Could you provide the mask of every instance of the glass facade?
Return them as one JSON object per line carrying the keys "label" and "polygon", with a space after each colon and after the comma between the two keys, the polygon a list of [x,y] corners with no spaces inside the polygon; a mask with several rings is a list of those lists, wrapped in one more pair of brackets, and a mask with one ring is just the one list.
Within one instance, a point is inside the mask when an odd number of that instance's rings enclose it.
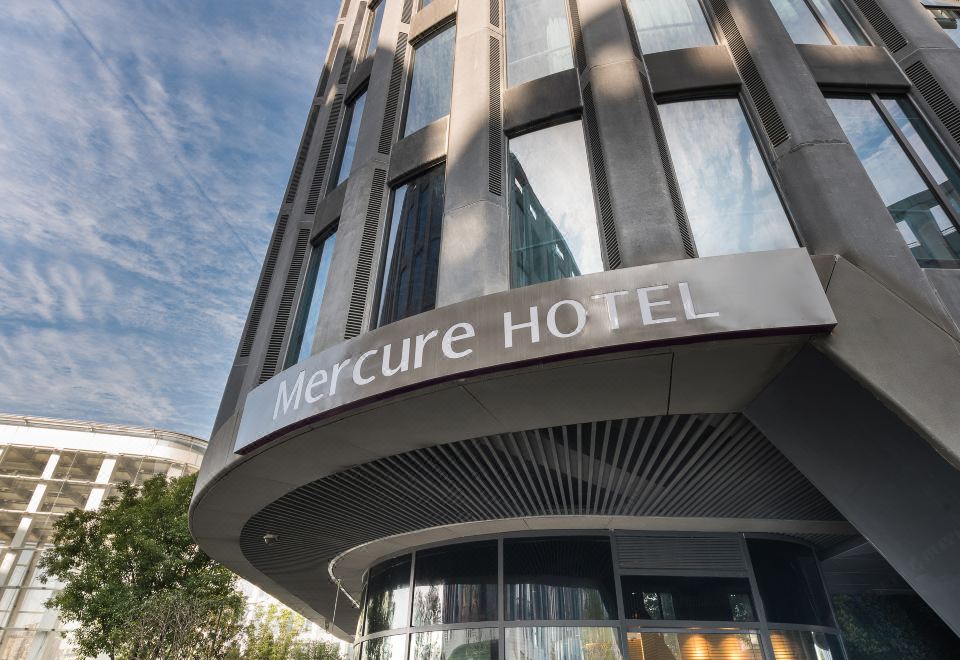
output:
{"label": "glass facade", "polygon": [[690,47],[714,45],[715,41],[698,0],[629,0],[630,11],[641,49],[645,54]]}
{"label": "glass facade", "polygon": [[384,263],[377,325],[381,326],[435,308],[444,203],[444,167],[438,166],[406,184],[394,190]]}
{"label": "glass facade", "polygon": [[798,242],[738,99],[719,98],[661,104],[659,110],[698,256],[707,256],[797,247]]}
{"label": "glass facade", "polygon": [[511,286],[519,287],[603,270],[599,233],[587,159],[582,123],[574,121],[540,130],[509,140],[511,195],[510,215],[511,223]]}
{"label": "glass facade", "polygon": [[405,627],[408,623],[411,563],[411,557],[407,556],[378,566],[371,570],[367,586],[366,602],[364,612],[364,633],[368,634]]}
{"label": "glass facade", "polygon": [[563,0],[505,0],[507,36],[506,54],[507,62],[507,85],[516,85],[568,69],[574,66],[565,4]]}
{"label": "glass facade", "polygon": [[[698,631],[689,633],[675,632],[629,632],[627,638],[628,660],[764,660],[759,635],[755,632],[732,632]],[[809,660],[822,660],[817,656],[811,656]]]}
{"label": "glass facade", "polygon": [[435,631],[416,633],[411,636],[409,660],[496,660],[499,656],[499,642],[496,628],[481,628],[479,629],[462,629]]}
{"label": "glass facade", "polygon": [[508,628],[505,632],[506,650],[505,657],[509,660],[552,660],[556,659],[573,660],[618,660],[622,657],[617,627],[527,627],[525,628]]}
{"label": "glass facade", "polygon": [[494,541],[460,545],[431,551],[421,551],[417,557],[413,604],[413,626],[489,621],[497,619],[497,545]]}
{"label": "glass facade", "polygon": [[750,584],[746,578],[734,578],[632,575],[621,579],[625,617],[629,619],[708,621],[757,621],[752,601]]}
{"label": "glass facade", "polygon": [[761,539],[749,539],[748,547],[756,576],[757,584],[767,618],[770,622],[822,626],[831,627],[833,623],[830,606],[819,571],[817,559],[811,549],[793,543]]}
{"label": "glass facade", "polygon": [[770,0],[793,41],[798,44],[843,45],[870,45],[863,32],[840,0]]}
{"label": "glass facade", "polygon": [[960,213],[960,175],[956,166],[912,104],[906,98],[836,98],[828,98],[829,104],[894,220],[901,234],[922,267],[960,267],[960,237],[957,230]]}
{"label": "glass facade", "polygon": [[451,26],[415,46],[403,135],[410,135],[431,123],[449,114],[451,101],[455,34],[456,30],[455,26]]}
{"label": "glass facade", "polygon": [[938,24],[957,45],[960,46],[960,8],[953,9],[949,8],[934,7],[930,7],[929,10]]}
{"label": "glass facade", "polygon": [[335,186],[340,185],[349,177],[356,149],[366,98],[366,90],[355,98],[348,107],[345,138],[341,147],[341,154],[337,168],[338,174],[335,180]]}
{"label": "glass facade", "polygon": [[311,355],[313,342],[320,316],[330,268],[336,243],[336,233],[335,228],[313,247],[297,313],[296,320],[288,351],[286,367],[299,363]]}
{"label": "glass facade", "polygon": [[372,14],[370,22],[370,27],[367,36],[367,42],[366,53],[368,57],[376,52],[378,45],[379,37],[382,27],[384,13],[387,0],[382,0],[371,10]]}

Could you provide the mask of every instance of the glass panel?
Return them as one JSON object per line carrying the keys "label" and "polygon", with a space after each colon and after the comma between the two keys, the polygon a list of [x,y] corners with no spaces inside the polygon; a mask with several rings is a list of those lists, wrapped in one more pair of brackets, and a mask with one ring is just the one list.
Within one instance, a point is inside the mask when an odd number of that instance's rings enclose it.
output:
{"label": "glass panel", "polygon": [[373,10],[373,18],[368,38],[368,42],[366,52],[367,56],[373,54],[377,50],[379,37],[383,22],[384,10],[387,0],[381,0],[377,6]]}
{"label": "glass panel", "polygon": [[[410,556],[402,558],[381,564],[371,569],[368,584],[368,592],[365,617],[364,635],[408,626],[409,589],[411,564]],[[401,658],[403,652],[401,647]]]}
{"label": "glass panel", "polygon": [[349,177],[351,170],[357,144],[362,116],[364,109],[366,92],[362,92],[352,103],[349,110],[349,127],[347,132],[339,167],[338,176],[336,181],[338,186]]}
{"label": "glass panel", "polygon": [[509,628],[505,630],[505,660],[620,660],[622,657],[618,641],[618,629],[603,627],[531,627],[527,628]]}
{"label": "glass panel", "polygon": [[598,226],[590,181],[582,124],[579,120],[533,132],[510,140],[511,218],[512,286],[517,287],[595,272],[603,270]]}
{"label": "glass panel", "polygon": [[757,633],[749,632],[738,633],[660,632],[636,632],[627,634],[628,660],[763,660],[760,641]]}
{"label": "glass panel", "polygon": [[960,265],[960,238],[953,223],[913,164],[870,99],[829,98],[828,102],[894,220],[901,234],[921,266],[930,267]]}
{"label": "glass panel", "polygon": [[393,636],[383,637],[367,641],[363,643],[361,655],[361,660],[404,660],[406,637],[405,635],[395,635]]}
{"label": "glass panel", "polygon": [[837,40],[840,45],[870,45],[864,34],[840,0],[811,0],[817,9]]}
{"label": "glass panel", "polygon": [[626,619],[682,620],[691,621],[756,621],[749,581],[745,578],[671,577],[660,576],[623,576],[621,580]]}
{"label": "glass panel", "polygon": [[617,612],[610,544],[607,538],[578,537],[546,539],[508,539],[504,541],[504,565],[505,619],[510,620],[595,620],[617,618]]}
{"label": "glass panel", "polygon": [[775,660],[844,660],[844,656],[838,640],[835,636],[813,631],[782,631],[772,630],[770,634]]}
{"label": "glass panel", "polygon": [[336,242],[336,233],[334,232],[313,248],[309,268],[302,293],[293,334],[288,352],[286,368],[304,360],[312,354],[313,341],[319,320],[330,266]]}
{"label": "glass panel", "polygon": [[507,52],[507,85],[516,85],[572,68],[573,62],[567,18],[563,0],[506,0]]}
{"label": "glass panel", "polygon": [[421,6],[420,4],[421,9],[427,6],[432,3],[433,0],[421,0]]}
{"label": "glass panel", "polygon": [[758,587],[768,621],[773,622],[829,626],[833,625],[828,602],[820,575],[817,560],[809,548],[793,543],[759,539],[748,539],[748,547],[754,569]]}
{"label": "glass panel", "polygon": [[414,57],[404,134],[406,136],[449,114],[452,90],[453,58],[455,35],[455,27],[450,27],[417,46],[414,51]]}
{"label": "glass panel", "polygon": [[394,191],[391,217],[383,273],[383,281],[378,318],[380,326],[435,308],[444,201],[444,169],[441,165]]}
{"label": "glass panel", "polygon": [[630,8],[641,49],[646,54],[676,49],[708,45],[714,45],[715,41],[709,28],[698,0],[630,0]]}
{"label": "glass panel", "polygon": [[831,40],[804,0],[770,0],[794,43],[799,44],[809,44],[832,45]]}
{"label": "glass panel", "polygon": [[956,44],[960,46],[960,10],[946,9],[930,9],[936,21]]}
{"label": "glass panel", "polygon": [[659,109],[698,253],[700,257],[797,247],[798,243],[739,103],[736,99],[711,99],[663,104]]}
{"label": "glass panel", "polygon": [[487,629],[474,629],[437,631],[414,634],[411,639],[410,660],[498,660],[498,637],[496,627]]}
{"label": "glass panel", "polygon": [[459,545],[451,548],[418,552],[416,557],[413,622],[414,626],[485,621],[495,620],[497,616],[497,541]]}

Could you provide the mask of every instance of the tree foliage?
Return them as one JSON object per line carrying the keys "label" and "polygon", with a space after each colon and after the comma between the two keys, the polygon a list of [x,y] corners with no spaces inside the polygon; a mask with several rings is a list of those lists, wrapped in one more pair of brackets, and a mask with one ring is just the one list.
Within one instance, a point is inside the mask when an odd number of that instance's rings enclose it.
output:
{"label": "tree foliage", "polygon": [[308,625],[305,618],[289,609],[273,605],[258,607],[252,621],[245,630],[237,658],[244,660],[339,660],[340,656],[338,645],[332,643],[303,640],[302,635]]}
{"label": "tree foliage", "polygon": [[79,624],[73,638],[82,657],[95,657],[103,652],[116,660],[156,658],[187,660],[224,657],[235,646],[242,624],[245,601],[235,585],[235,576],[200,550],[188,530],[187,513],[195,482],[195,475],[172,480],[157,475],[139,487],[124,484],[95,511],[73,510],[56,522],[52,547],[44,553],[39,566],[46,575],[57,579],[65,586],[46,604],[59,610],[63,619]]}

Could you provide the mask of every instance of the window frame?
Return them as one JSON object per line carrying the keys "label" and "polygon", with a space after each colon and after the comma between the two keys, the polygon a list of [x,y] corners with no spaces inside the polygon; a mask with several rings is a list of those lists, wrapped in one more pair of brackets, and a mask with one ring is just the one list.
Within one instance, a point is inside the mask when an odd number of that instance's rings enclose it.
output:
{"label": "window frame", "polygon": [[[812,15],[827,36],[833,46],[848,46],[840,41],[835,33],[830,27],[823,15],[815,5],[813,0],[798,0],[805,4]],[[875,46],[876,44],[855,14],[842,0],[835,0],[842,5],[867,42],[866,46]],[[843,18],[838,15],[841,21]],[[828,3],[832,0],[826,0]],[[851,44],[857,46],[860,44]]]}
{"label": "window frame", "polygon": [[[572,65],[570,69],[567,69],[519,83],[511,83],[509,77],[509,39],[508,35],[509,27],[507,17],[507,3],[514,1],[522,2],[524,0],[503,0],[503,17],[502,22],[503,26],[502,57],[504,92],[512,88],[517,87],[540,80],[548,76],[572,70],[576,71],[579,79],[579,67],[586,64],[578,62],[576,48],[576,41],[573,26],[573,18],[570,13],[570,2],[559,0],[563,6],[566,23],[569,47]],[[531,131],[525,129],[520,135]],[[548,127],[548,124],[540,127]]]}
{"label": "window frame", "polygon": [[[877,111],[885,125],[891,133],[918,174],[930,190],[957,232],[960,233],[960,213],[943,193],[938,183],[906,136],[902,133],[891,115],[882,102],[883,99],[902,100],[909,104],[924,123],[936,145],[953,163],[960,171],[960,161],[955,153],[943,139],[938,128],[909,93],[887,93],[873,91],[861,93],[849,92],[826,95],[830,98],[868,100]],[[934,268],[946,270],[959,270],[960,265],[925,265],[917,261],[921,269]],[[890,215],[891,220],[896,227],[896,220]],[[909,249],[909,243],[903,242]],[[936,260],[926,260],[931,263]]]}
{"label": "window frame", "polygon": [[[376,53],[376,49],[372,52],[370,52],[373,36],[373,29],[376,24],[377,12],[381,10],[386,11],[386,5],[388,0],[374,0],[367,6],[367,25],[365,29],[364,43],[362,51],[363,55],[362,60],[374,57]],[[379,39],[379,31],[377,36]]]}
{"label": "window frame", "polygon": [[[413,134],[406,131],[411,98],[412,86],[415,70],[417,49],[439,35],[447,29],[457,29],[456,15],[452,15],[449,19],[442,21],[407,44],[408,54],[405,70],[406,79],[403,86],[403,93],[397,141],[401,141]],[[455,75],[456,67],[456,54],[457,36],[455,31],[451,57],[451,77]],[[453,91],[451,83],[451,110]],[[425,129],[429,124],[417,130]],[[433,121],[439,121],[441,117]]]}
{"label": "window frame", "polygon": [[[345,111],[339,130],[333,168],[331,169],[326,191],[327,195],[340,185],[349,181],[350,174],[348,171],[342,182],[339,181],[348,139],[356,107],[356,102],[369,91],[369,79],[354,91],[346,101],[344,105]],[[358,127],[358,147],[361,134]],[[361,123],[363,116],[361,113],[360,119]],[[354,161],[357,155],[354,151]],[[353,162],[350,164],[352,170]]]}
{"label": "window frame", "polygon": [[[687,48],[672,49],[664,51],[655,51],[651,53],[644,53],[643,46],[637,28],[637,23],[634,16],[633,4],[633,0],[625,0],[624,5],[629,23],[628,27],[642,58],[651,55],[656,55],[660,53],[673,52],[681,50],[686,50]],[[719,45],[725,43],[725,38],[718,26],[714,16],[711,10],[707,5],[706,0],[696,0],[700,7],[704,17],[706,25],[714,40],[714,45]],[[699,48],[696,46],[689,48]]]}
{"label": "window frame", "polygon": [[[306,284],[316,257],[318,265],[322,257],[323,249],[327,241],[337,233],[339,226],[340,218],[338,217],[332,221],[310,241],[310,250],[303,276],[298,288],[294,309],[296,310],[284,353],[283,369],[290,368],[301,362],[297,359],[304,343],[307,339],[306,335],[302,338],[300,344],[297,348],[297,356],[292,355],[294,339],[299,332],[298,328],[302,321],[305,326],[306,318],[303,313],[305,311],[309,312],[309,308],[304,311],[303,304],[305,300]],[[336,246],[331,257],[331,264],[335,256]],[[323,290],[325,298],[326,283]],[[312,284],[315,290],[316,281]],[[319,314],[322,310],[322,299]],[[311,337],[311,347],[313,342]]]}

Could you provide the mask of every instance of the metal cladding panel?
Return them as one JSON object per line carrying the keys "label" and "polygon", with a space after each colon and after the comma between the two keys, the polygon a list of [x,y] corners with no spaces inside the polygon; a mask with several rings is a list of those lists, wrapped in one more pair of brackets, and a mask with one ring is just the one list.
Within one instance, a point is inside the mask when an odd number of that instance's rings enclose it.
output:
{"label": "metal cladding panel", "polygon": [[747,567],[739,539],[723,537],[683,536],[617,535],[616,544],[618,564],[621,569],[664,573],[668,572],[683,573],[704,572],[708,574],[720,572],[746,575]]}
{"label": "metal cladding panel", "polygon": [[[661,263],[559,280],[472,299],[398,321],[318,353],[253,390],[247,398],[234,449],[243,451],[284,431],[353,404],[406,389],[486,371],[580,355],[750,334],[793,334],[829,330],[837,323],[809,256],[801,248]],[[381,361],[391,353],[396,369],[379,368]]]}

